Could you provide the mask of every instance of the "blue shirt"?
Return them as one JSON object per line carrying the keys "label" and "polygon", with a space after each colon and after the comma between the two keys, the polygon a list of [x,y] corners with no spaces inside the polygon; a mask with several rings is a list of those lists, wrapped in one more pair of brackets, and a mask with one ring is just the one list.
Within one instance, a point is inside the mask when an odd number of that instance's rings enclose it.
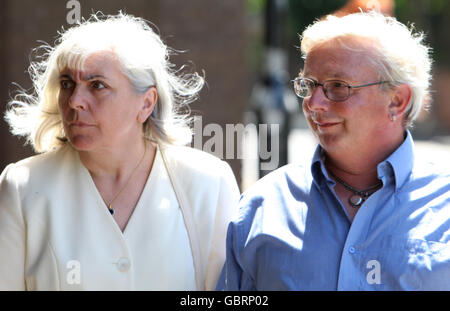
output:
{"label": "blue shirt", "polygon": [[241,198],[239,217],[229,225],[227,236],[227,258],[217,286],[217,290],[450,290],[450,175],[447,169],[415,159],[413,139],[408,131],[406,138],[400,147],[384,161],[377,166],[378,177],[384,183],[381,188],[367,199],[351,222],[342,204],[334,191],[335,182],[330,178],[321,159],[323,151],[319,145],[309,167],[291,164],[274,171],[254,184]]}

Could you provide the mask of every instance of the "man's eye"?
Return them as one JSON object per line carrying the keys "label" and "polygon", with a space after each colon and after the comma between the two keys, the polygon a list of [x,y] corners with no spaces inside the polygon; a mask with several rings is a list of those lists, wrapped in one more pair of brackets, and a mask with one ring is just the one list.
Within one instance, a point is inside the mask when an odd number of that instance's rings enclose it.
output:
{"label": "man's eye", "polygon": [[61,89],[69,89],[73,87],[73,82],[69,80],[61,80],[60,83]]}
{"label": "man's eye", "polygon": [[344,83],[339,81],[334,81],[330,83],[333,88],[339,88],[346,87],[348,86]]}
{"label": "man's eye", "polygon": [[106,87],[103,83],[98,81],[94,81],[93,83],[92,81],[92,86],[93,88],[98,90],[106,88]]}

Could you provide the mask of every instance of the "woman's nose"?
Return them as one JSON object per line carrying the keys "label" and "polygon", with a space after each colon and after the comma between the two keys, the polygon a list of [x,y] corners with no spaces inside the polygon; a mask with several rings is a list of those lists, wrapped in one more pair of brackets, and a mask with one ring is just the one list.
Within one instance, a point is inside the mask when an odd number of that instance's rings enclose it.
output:
{"label": "woman's nose", "polygon": [[82,86],[78,85],[74,87],[73,91],[69,97],[68,100],[69,107],[76,110],[86,110],[88,106],[88,95],[86,90],[84,90]]}

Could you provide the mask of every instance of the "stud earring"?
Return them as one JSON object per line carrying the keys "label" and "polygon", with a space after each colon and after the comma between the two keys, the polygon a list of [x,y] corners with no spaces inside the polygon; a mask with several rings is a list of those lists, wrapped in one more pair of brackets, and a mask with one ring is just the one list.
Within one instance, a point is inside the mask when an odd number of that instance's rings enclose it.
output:
{"label": "stud earring", "polygon": [[395,114],[390,114],[390,118],[392,122],[395,122],[397,117]]}

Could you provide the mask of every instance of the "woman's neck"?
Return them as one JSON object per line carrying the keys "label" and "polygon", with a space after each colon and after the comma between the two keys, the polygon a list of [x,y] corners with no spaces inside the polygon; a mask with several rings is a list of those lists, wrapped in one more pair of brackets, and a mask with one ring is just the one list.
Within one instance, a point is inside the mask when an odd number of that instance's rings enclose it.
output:
{"label": "woman's neck", "polygon": [[152,143],[147,143],[142,139],[131,142],[121,146],[110,146],[91,151],[79,151],[80,159],[83,164],[94,178],[111,178],[114,180],[121,180],[127,178],[129,175],[143,159],[144,154],[154,154],[156,148]]}

